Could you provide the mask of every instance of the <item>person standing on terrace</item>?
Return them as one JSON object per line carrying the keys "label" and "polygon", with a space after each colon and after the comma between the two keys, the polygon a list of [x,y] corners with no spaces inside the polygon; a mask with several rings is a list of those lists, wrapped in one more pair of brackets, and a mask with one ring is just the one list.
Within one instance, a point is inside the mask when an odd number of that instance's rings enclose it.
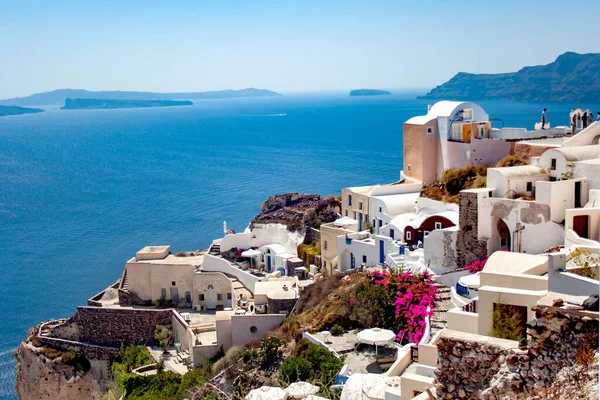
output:
{"label": "person standing on terrace", "polygon": [[545,129],[546,121],[546,108],[544,108],[542,112],[542,125],[541,129],[543,130]]}
{"label": "person standing on terrace", "polygon": [[[575,131],[577,127],[577,113],[573,113],[571,120],[572,134],[573,136],[575,133]],[[600,115],[600,112],[599,113]]]}

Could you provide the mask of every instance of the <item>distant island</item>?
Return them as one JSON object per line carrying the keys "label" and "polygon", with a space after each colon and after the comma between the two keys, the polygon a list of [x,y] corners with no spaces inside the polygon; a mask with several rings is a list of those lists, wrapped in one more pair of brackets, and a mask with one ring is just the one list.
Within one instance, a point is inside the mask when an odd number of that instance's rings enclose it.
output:
{"label": "distant island", "polygon": [[64,104],[67,98],[88,99],[135,100],[168,100],[175,101],[179,100],[222,99],[230,98],[251,97],[280,96],[280,94],[275,92],[263,89],[248,88],[240,90],[230,90],[199,92],[173,93],[140,92],[134,91],[90,91],[79,89],[61,89],[47,92],[39,93],[24,97],[0,100],[0,105],[27,106],[60,105]]}
{"label": "distant island", "polygon": [[60,109],[63,110],[92,109],[107,109],[130,108],[164,107],[175,106],[183,106],[194,105],[191,101],[154,100],[125,100],[103,99],[82,99],[78,98],[74,99],[66,98],[64,106]]}
{"label": "distant island", "polygon": [[391,95],[391,92],[385,90],[371,89],[358,89],[354,90],[350,90],[349,96],[368,96],[387,95]]}
{"label": "distant island", "polygon": [[0,105],[0,117],[4,116],[15,115],[30,114],[43,112],[44,110],[43,109],[31,108],[27,108],[15,106],[4,106]]}
{"label": "distant island", "polygon": [[600,96],[600,53],[581,54],[568,52],[561,55],[553,62],[546,65],[525,67],[517,72],[494,74],[473,74],[460,72],[447,82],[435,88],[425,95],[418,97],[424,99],[475,100],[498,99],[520,101],[568,101],[572,103],[585,102],[596,102]]}

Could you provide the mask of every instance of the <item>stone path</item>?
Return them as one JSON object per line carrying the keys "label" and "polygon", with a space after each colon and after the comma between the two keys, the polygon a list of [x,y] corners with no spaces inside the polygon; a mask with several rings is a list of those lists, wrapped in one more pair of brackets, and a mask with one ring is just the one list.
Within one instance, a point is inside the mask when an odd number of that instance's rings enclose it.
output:
{"label": "stone path", "polygon": [[450,293],[450,288],[442,283],[434,282],[434,286],[436,287],[436,305],[434,309],[434,315],[430,317],[431,333],[431,338],[435,337],[435,334],[446,327],[447,321],[446,312],[455,307],[451,300]]}

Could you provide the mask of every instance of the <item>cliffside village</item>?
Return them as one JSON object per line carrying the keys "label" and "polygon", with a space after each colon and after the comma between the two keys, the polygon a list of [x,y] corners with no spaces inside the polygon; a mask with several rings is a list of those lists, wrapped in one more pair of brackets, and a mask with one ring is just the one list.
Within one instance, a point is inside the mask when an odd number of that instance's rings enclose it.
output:
{"label": "cliffside village", "polygon": [[[293,310],[304,288],[331,274],[373,269],[398,269],[429,272],[445,297],[442,306],[428,319],[422,341],[399,347],[385,372],[371,374],[346,364],[335,381],[343,399],[364,398],[365,386],[378,388],[376,399],[499,398],[516,387],[523,391],[538,389],[554,378],[556,364],[573,355],[569,346],[591,323],[598,330],[598,312],[582,306],[588,297],[599,292],[598,259],[600,252],[600,121],[583,128],[560,127],[529,130],[522,128],[494,128],[486,111],[476,103],[440,101],[403,124],[404,168],[397,183],[343,188],[338,220],[321,225],[318,233],[321,254],[308,260],[297,257],[304,236],[279,224],[257,224],[241,233],[230,232],[212,242],[208,250],[173,254],[169,245],[146,246],[126,262],[120,280],[92,298],[69,319],[41,324],[38,335],[41,344],[61,348],[78,347],[93,359],[108,360],[116,354],[121,343],[153,344],[156,324],[168,326],[174,334],[173,356],[169,368],[182,373],[223,349],[244,345],[278,326]],[[484,187],[461,190],[458,203],[446,202],[423,196],[423,187],[439,181],[447,170],[479,165],[488,167]],[[487,336],[493,327],[493,313],[500,303],[511,306],[527,319],[527,344]],[[583,252],[596,261],[591,276],[581,276],[574,254]],[[532,357],[532,346],[552,335],[554,352]],[[528,165],[494,167],[501,159],[514,154],[528,161]],[[334,351],[332,343],[319,335],[303,333],[312,342]],[[468,378],[484,374],[493,370],[484,389]],[[487,259],[482,271],[473,274],[463,266]],[[509,354],[504,362],[496,361],[500,354]]]}

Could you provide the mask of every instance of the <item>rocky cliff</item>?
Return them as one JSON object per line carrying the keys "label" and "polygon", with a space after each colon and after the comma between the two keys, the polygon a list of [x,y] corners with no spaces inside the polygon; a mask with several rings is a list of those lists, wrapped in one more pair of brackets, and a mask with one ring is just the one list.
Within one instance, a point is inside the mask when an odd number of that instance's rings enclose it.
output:
{"label": "rocky cliff", "polygon": [[103,360],[89,360],[89,366],[85,372],[81,367],[66,364],[61,356],[51,358],[59,353],[45,352],[43,347],[36,347],[31,342],[25,341],[17,349],[14,354],[17,361],[16,371],[17,369],[16,390],[19,398],[23,400],[34,399],[59,399],[99,399],[108,389],[112,382],[108,372],[108,362]]}
{"label": "rocky cliff", "polygon": [[317,194],[302,194],[293,192],[269,197],[261,206],[259,214],[255,216],[250,225],[251,229],[256,224],[284,224],[290,232],[302,232],[305,236],[305,243],[313,241],[313,233],[310,228],[318,229],[321,224],[331,222],[338,218],[341,204],[335,197],[331,196],[324,198]]}
{"label": "rocky cliff", "polygon": [[525,67],[516,72],[493,74],[476,74],[461,72],[457,74],[447,82],[433,89],[421,98],[432,99],[457,100],[471,100],[498,99],[522,101],[565,101],[574,102],[595,101],[600,95],[600,54],[596,53],[588,54],[580,54],[568,52],[559,56],[554,62],[544,65]]}

